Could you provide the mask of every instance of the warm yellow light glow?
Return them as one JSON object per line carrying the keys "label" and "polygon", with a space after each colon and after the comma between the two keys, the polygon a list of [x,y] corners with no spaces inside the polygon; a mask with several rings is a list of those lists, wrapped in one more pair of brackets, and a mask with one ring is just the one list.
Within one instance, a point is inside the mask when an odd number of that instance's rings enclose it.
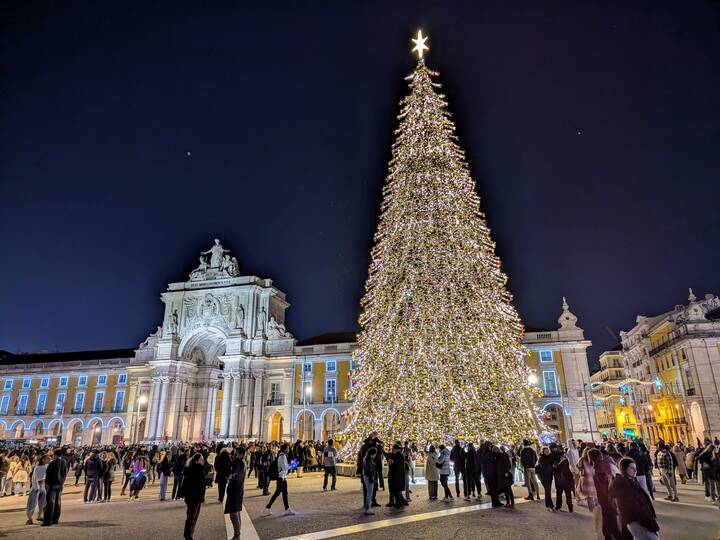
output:
{"label": "warm yellow light glow", "polygon": [[140,404],[144,404],[147,403],[148,399],[146,395],[144,395],[144,394],[140,396],[139,401]]}
{"label": "warm yellow light glow", "polygon": [[648,410],[652,410],[653,408],[653,406],[652,405],[648,405],[647,408]]}
{"label": "warm yellow light glow", "polygon": [[311,387],[308,385],[307,387],[306,385],[305,391],[306,395],[310,395],[312,391]]}
{"label": "warm yellow light glow", "polygon": [[528,382],[532,385],[536,385],[538,382],[538,378],[536,374],[532,373],[528,376]]}
{"label": "warm yellow light glow", "polygon": [[428,37],[422,37],[422,30],[418,30],[417,39],[411,39],[415,44],[415,48],[412,49],[412,52],[417,52],[418,56],[418,59],[422,60],[424,52],[424,50],[429,50],[429,47],[425,43],[428,39]]}

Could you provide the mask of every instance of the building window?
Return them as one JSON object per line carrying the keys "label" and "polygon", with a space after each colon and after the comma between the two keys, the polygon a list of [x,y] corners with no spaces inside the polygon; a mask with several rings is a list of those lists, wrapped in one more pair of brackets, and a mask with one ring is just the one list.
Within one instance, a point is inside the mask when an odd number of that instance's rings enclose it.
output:
{"label": "building window", "polygon": [[5,415],[7,415],[11,396],[8,394],[2,396],[2,398],[0,402],[0,414]]}
{"label": "building window", "polygon": [[46,409],[47,399],[47,393],[42,392],[44,393],[40,393],[37,395],[36,406],[36,412],[40,414],[44,414]]}
{"label": "building window", "polygon": [[540,353],[540,359],[541,363],[552,363],[553,361],[552,351],[548,350],[541,350]]}
{"label": "building window", "polygon": [[18,405],[16,410],[16,414],[19,415],[25,415],[27,411],[28,397],[27,393],[19,396]]}
{"label": "building window", "polygon": [[113,412],[120,412],[122,411],[124,407],[124,402],[125,392],[124,390],[120,390],[116,392],[114,405]]}
{"label": "building window", "polygon": [[22,382],[22,389],[30,389],[32,385],[32,379],[30,378],[24,378]]}
{"label": "building window", "polygon": [[78,392],[75,396],[75,402],[73,410],[74,413],[80,413],[83,411],[84,405],[85,393],[83,392]]}
{"label": "building window", "polygon": [[274,403],[275,403],[279,400],[280,396],[280,384],[278,383],[271,383],[270,392],[270,401]]}
{"label": "building window", "polygon": [[95,393],[95,395],[92,412],[97,413],[102,412],[104,400],[104,392],[100,391],[99,391]]}
{"label": "building window", "polygon": [[80,375],[78,378],[78,386],[81,387],[86,387],[87,385],[87,375]]}
{"label": "building window", "polygon": [[14,380],[12,379],[6,379],[4,382],[4,390],[12,390]]}
{"label": "building window", "polygon": [[326,371],[331,372],[336,372],[337,368],[337,365],[335,360],[330,360],[326,362]]}
{"label": "building window", "polygon": [[330,401],[336,401],[337,397],[336,393],[337,387],[336,379],[327,379],[326,382],[325,400]]}
{"label": "building window", "polygon": [[66,393],[64,392],[58,392],[57,394],[55,407],[55,411],[58,412],[62,412],[64,405],[66,397]]}
{"label": "building window", "polygon": [[117,384],[120,385],[125,385],[127,382],[127,373],[120,373],[118,376],[118,380]]}
{"label": "building window", "polygon": [[558,396],[558,390],[556,373],[553,369],[548,371],[543,371],[543,382],[544,394],[547,396]]}
{"label": "building window", "polygon": [[302,393],[300,397],[301,402],[306,403],[312,403],[312,381],[303,381],[301,389]]}
{"label": "building window", "polygon": [[59,382],[58,387],[61,388],[66,388],[68,385],[68,376],[62,376],[59,378]]}
{"label": "building window", "polygon": [[307,374],[312,373],[312,362],[305,362],[303,366],[303,373]]}
{"label": "building window", "polygon": [[99,374],[97,378],[97,382],[98,386],[103,386],[107,384],[107,375],[105,374]]}
{"label": "building window", "polygon": [[42,377],[40,383],[40,388],[48,388],[50,380],[49,377]]}

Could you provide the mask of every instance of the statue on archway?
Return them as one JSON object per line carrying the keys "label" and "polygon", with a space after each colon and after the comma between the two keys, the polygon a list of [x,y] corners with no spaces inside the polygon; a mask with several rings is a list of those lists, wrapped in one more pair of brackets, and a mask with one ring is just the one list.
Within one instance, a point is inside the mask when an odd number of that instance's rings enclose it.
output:
{"label": "statue on archway", "polygon": [[218,238],[214,239],[215,244],[210,250],[200,253],[204,256],[209,254],[210,258],[209,267],[212,269],[216,269],[221,267],[225,253],[229,253],[230,251],[223,248],[222,244],[220,242]]}

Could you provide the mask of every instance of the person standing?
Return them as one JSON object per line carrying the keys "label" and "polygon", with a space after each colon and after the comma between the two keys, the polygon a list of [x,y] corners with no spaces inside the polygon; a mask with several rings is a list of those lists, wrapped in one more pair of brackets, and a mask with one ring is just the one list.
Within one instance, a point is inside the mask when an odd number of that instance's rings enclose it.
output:
{"label": "person standing", "polygon": [[620,468],[621,474],[613,479],[608,495],[615,500],[619,515],[623,534],[628,531],[634,540],[658,540],[659,524],[657,523],[655,510],[647,493],[637,481],[637,469],[636,464],[629,456],[620,460]]}
{"label": "person standing", "polygon": [[555,511],[562,511],[563,493],[565,495],[569,513],[573,513],[573,501],[572,496],[574,483],[574,478],[567,455],[560,450],[558,453],[559,457],[554,465],[553,474],[556,490],[556,500]]}
{"label": "person standing", "polygon": [[400,509],[408,503],[403,497],[403,493],[406,483],[406,474],[405,459],[400,445],[396,443],[392,448],[393,453],[387,456],[389,461],[388,474],[388,485],[390,493],[390,498],[388,506],[392,506],[396,509]]}
{"label": "person standing", "polygon": [[630,442],[629,448],[625,456],[634,460],[636,468],[636,473],[635,480],[645,491],[649,493],[649,491],[646,480],[646,477],[649,455],[642,453],[637,442]]}
{"label": "person standing", "polygon": [[[227,496],[224,508],[224,513],[228,514],[233,527],[233,535],[231,540],[240,540],[241,526],[240,513],[242,506],[244,495],[245,469],[245,447],[239,446],[230,462],[230,473],[227,478]],[[221,452],[229,455],[226,448]]]}
{"label": "person standing", "polygon": [[[371,507],[379,507],[380,505],[376,499],[378,490],[383,486],[382,467],[382,445],[378,440],[376,432],[372,432],[364,442],[358,454],[357,459],[356,475],[362,479],[364,462],[364,458],[367,454],[370,448],[375,448],[376,452],[374,453],[376,476],[376,482],[373,486]],[[362,481],[363,495],[363,501],[365,501],[367,496],[366,485]]]}
{"label": "person standing", "polygon": [[85,469],[85,484],[83,496],[83,501],[86,503],[94,501],[100,490],[101,468],[100,459],[96,450],[95,449],[85,461],[84,467]]}
{"label": "person standing", "polygon": [[[224,447],[216,457],[214,462],[215,474],[215,483],[217,484],[218,496],[218,501],[222,503],[225,496],[228,479],[231,472],[231,458],[228,447]],[[243,456],[245,455],[244,448],[243,450]],[[249,479],[250,472],[248,472],[248,477]],[[254,456],[253,452],[250,457]],[[252,467],[248,470],[251,471]]]}
{"label": "person standing", "polygon": [[171,474],[171,466],[167,451],[164,450],[160,452],[158,465],[159,481],[159,488],[160,486],[159,497],[160,501],[165,501],[167,492],[168,478]]}
{"label": "person standing", "polygon": [[474,496],[477,492],[477,501],[481,500],[481,487],[479,481],[476,482],[477,475],[476,470],[476,452],[472,442],[467,442],[465,449],[464,484],[464,489],[465,501],[470,501],[472,496]]}
{"label": "person standing", "polygon": [[367,451],[362,460],[361,479],[363,483],[364,491],[364,515],[375,515],[370,509],[378,503],[375,502],[378,470],[377,471],[376,459],[377,449],[372,445]]}
{"label": "person standing", "polygon": [[272,446],[269,444],[265,444],[260,453],[259,462],[259,470],[261,482],[262,493],[263,497],[269,495],[269,485],[270,481],[269,474],[269,468],[274,459],[272,451]]}
{"label": "person standing", "polygon": [[437,465],[437,455],[434,446],[430,444],[425,455],[425,478],[428,488],[428,495],[430,500],[437,500],[438,489],[439,471]]}
{"label": "person standing", "polygon": [[440,482],[444,492],[443,502],[450,502],[453,498],[453,497],[448,485],[448,480],[451,470],[450,461],[451,451],[442,444],[440,444],[436,465],[439,470],[440,476]]}
{"label": "person standing", "polygon": [[539,488],[535,469],[538,460],[537,453],[528,440],[524,440],[522,449],[520,452],[520,461],[523,468],[523,473],[528,491],[528,496],[524,498],[531,501],[535,499],[539,500]]}
{"label": "person standing", "polygon": [[544,492],[545,505],[547,510],[554,512],[555,510],[552,499],[552,484],[554,476],[553,472],[554,458],[551,454],[549,447],[545,446],[542,448],[536,470],[539,474],[540,480],[543,486]]}
{"label": "person standing", "polygon": [[102,476],[103,486],[103,502],[110,502],[112,493],[111,492],[116,467],[116,463],[115,455],[111,452],[107,452],[106,455],[103,468]]}
{"label": "person standing", "polygon": [[491,442],[487,441],[483,444],[480,454],[480,459],[482,471],[482,475],[485,480],[486,490],[491,498],[491,505],[493,508],[503,506],[498,497],[497,480],[497,476],[496,457],[493,451],[493,446]]}
{"label": "person standing", "polygon": [[328,476],[331,475],[332,479],[331,490],[336,490],[336,480],[337,476],[336,471],[336,464],[337,452],[334,447],[334,443],[332,439],[329,439],[326,447],[323,452],[322,456],[324,471],[323,491],[327,491]]}
{"label": "person standing", "polygon": [[493,446],[492,450],[495,457],[496,470],[497,488],[499,494],[504,494],[505,498],[505,508],[514,508],[514,495],[512,489],[514,478],[512,463],[508,454],[497,446]]}
{"label": "person standing", "polygon": [[38,508],[38,515],[37,519],[40,520],[45,508],[46,497],[45,478],[48,460],[48,455],[41,455],[31,472],[30,485],[30,492],[28,498],[26,509],[27,520],[26,525],[33,524],[33,516],[36,505]]}
{"label": "person standing", "polygon": [[[449,461],[452,462],[455,481],[456,496],[460,498],[460,480],[462,476],[463,484],[466,484],[467,480],[465,476],[465,455],[459,440],[455,439],[453,447],[450,453]],[[464,487],[463,492],[467,491]]]}
{"label": "person standing", "polygon": [[679,501],[677,494],[677,490],[674,465],[675,461],[675,457],[665,443],[660,443],[657,458],[657,465],[664,484],[668,492],[668,496],[664,499],[675,502]]}
{"label": "person standing", "polygon": [[276,459],[270,466],[269,474],[270,478],[276,480],[276,488],[274,493],[266,506],[266,515],[272,515],[271,507],[276,500],[281,494],[285,510],[285,515],[295,515],[288,503],[287,477],[289,466],[287,459],[288,446],[287,443],[282,443],[279,453]]}
{"label": "person standing", "polygon": [[131,471],[132,463],[132,452],[128,449],[123,455],[121,463],[123,471],[124,479],[120,495],[125,496],[127,488],[130,482],[132,473]]}
{"label": "person standing", "polygon": [[680,477],[681,484],[686,484],[688,475],[688,472],[686,466],[686,453],[682,443],[677,443],[672,450],[672,452],[675,458],[676,467],[678,474]]}
{"label": "person standing", "polygon": [[46,495],[46,502],[42,526],[48,526],[58,523],[61,513],[61,496],[68,470],[66,462],[62,458],[62,452],[59,448],[53,451],[53,460],[48,464],[45,475]]}
{"label": "person standing", "polygon": [[204,458],[201,453],[197,453],[192,456],[182,474],[182,483],[179,491],[184,499],[186,506],[186,518],[184,528],[184,540],[192,540],[195,527],[200,512],[201,506],[205,501],[206,479],[206,474]]}

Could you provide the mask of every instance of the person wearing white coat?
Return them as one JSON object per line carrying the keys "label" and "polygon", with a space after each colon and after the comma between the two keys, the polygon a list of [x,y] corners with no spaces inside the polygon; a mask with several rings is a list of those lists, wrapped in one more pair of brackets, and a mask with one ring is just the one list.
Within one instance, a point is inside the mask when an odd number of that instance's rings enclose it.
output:
{"label": "person wearing white coat", "polygon": [[441,444],[439,448],[440,452],[437,461],[436,466],[440,471],[440,482],[444,490],[444,497],[443,501],[448,502],[453,498],[448,485],[448,480],[450,473],[450,450]]}

